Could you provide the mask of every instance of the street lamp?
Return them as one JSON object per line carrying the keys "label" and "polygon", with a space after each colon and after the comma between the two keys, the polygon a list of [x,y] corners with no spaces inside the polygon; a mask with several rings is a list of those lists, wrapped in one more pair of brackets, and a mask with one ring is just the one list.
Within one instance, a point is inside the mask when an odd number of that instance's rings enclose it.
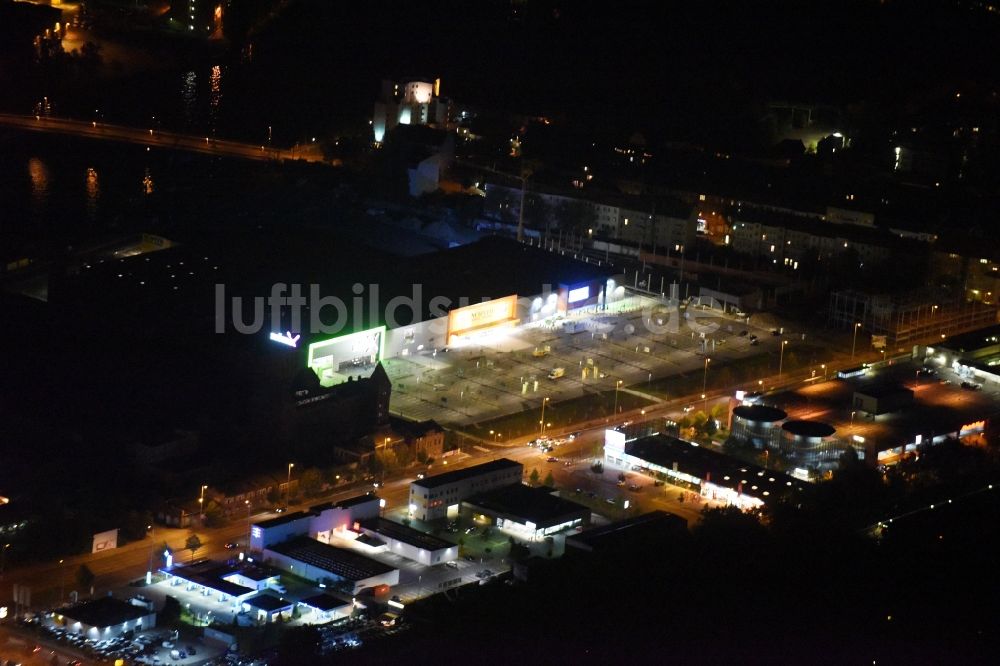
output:
{"label": "street lamp", "polygon": [[294,463],[288,463],[287,468],[287,473],[285,493],[285,505],[287,506],[289,502],[290,494],[290,479],[291,471],[294,466]]}
{"label": "street lamp", "polygon": [[615,392],[614,409],[613,413],[616,414],[618,413],[618,400],[619,390],[622,384],[623,384],[623,380],[616,380]]}
{"label": "street lamp", "polygon": [[782,374],[783,360],[783,352],[785,347],[788,343],[788,340],[783,340],[780,347],[779,362],[779,369],[778,376],[780,380]]}
{"label": "street lamp", "polygon": [[152,566],[153,552],[155,540],[155,535],[152,524],[149,524],[146,529],[150,536],[150,546],[147,570],[146,575],[146,585],[150,585],[152,582]]}
{"label": "street lamp", "polygon": [[853,432],[853,425],[856,412],[857,411],[853,411],[852,410],[851,415],[850,427]]}
{"label": "street lamp", "polygon": [[244,500],[245,505],[247,510],[247,531],[246,552],[248,557],[251,549],[251,525],[250,521],[251,513],[251,504],[249,500]]}
{"label": "street lamp", "polygon": [[0,576],[2,576],[5,570],[5,566],[6,552],[11,545],[10,543],[6,543],[0,551]]}
{"label": "street lamp", "polygon": [[857,331],[861,327],[861,323],[855,322],[853,329],[853,335],[852,346],[851,359],[853,360],[855,356],[856,343]]}
{"label": "street lamp", "polygon": [[712,358],[706,357],[704,362],[703,381],[703,388],[702,392],[703,404],[703,411],[707,411],[707,401],[706,397],[707,387],[707,374],[708,366]]}
{"label": "street lamp", "polygon": [[542,401],[541,407],[540,428],[540,437],[544,437],[545,421],[544,415],[545,413],[545,407],[550,398],[545,396]]}
{"label": "street lamp", "polygon": [[207,485],[203,485],[200,487],[199,508],[200,520],[202,525],[204,525],[205,518],[204,509],[204,495]]}

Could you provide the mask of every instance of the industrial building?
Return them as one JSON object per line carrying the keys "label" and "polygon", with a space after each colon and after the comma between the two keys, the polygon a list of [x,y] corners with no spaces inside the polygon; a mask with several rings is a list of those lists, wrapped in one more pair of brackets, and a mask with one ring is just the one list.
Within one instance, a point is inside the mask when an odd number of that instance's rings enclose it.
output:
{"label": "industrial building", "polygon": [[250,550],[259,552],[273,544],[282,542],[294,537],[305,536],[326,543],[335,535],[354,528],[358,522],[378,517],[381,507],[381,499],[373,494],[358,496],[336,502],[326,503],[312,507],[307,511],[300,511],[279,516],[268,520],[252,524],[250,531]]}
{"label": "industrial building", "polygon": [[1000,385],[1000,325],[993,325],[964,334],[946,338],[939,343],[918,348],[917,353],[929,366],[950,369],[960,376],[970,380],[993,386]]}
{"label": "industrial building", "polygon": [[567,537],[565,543],[568,554],[575,551],[600,554],[615,553],[627,554],[633,547],[650,548],[650,543],[657,539],[667,540],[678,537],[687,530],[687,522],[684,518],[664,511],[656,510],[613,523],[591,528]]}
{"label": "industrial building", "polygon": [[854,393],[852,406],[855,410],[869,414],[879,415],[896,411],[909,406],[913,403],[914,392],[898,384],[869,384],[858,388]]}
{"label": "industrial building", "polygon": [[308,597],[300,600],[299,604],[300,610],[311,624],[321,624],[350,616],[355,606],[351,600],[343,599],[328,592]]}
{"label": "industrial building", "polygon": [[273,622],[291,620],[296,602],[270,594],[262,593],[241,601],[241,608],[245,613],[249,613],[258,623],[263,624]]}
{"label": "industrial building", "polygon": [[100,640],[116,637],[126,632],[150,630],[156,626],[156,615],[151,602],[135,599],[128,602],[110,596],[106,596],[76,604],[49,615],[48,620],[52,625],[63,628],[68,632],[82,635],[89,639]]}
{"label": "industrial building", "polygon": [[351,594],[358,594],[362,589],[384,585],[393,586],[399,583],[399,570],[362,554],[353,549],[336,547],[304,536],[299,536],[265,548],[263,552],[264,562],[315,583],[336,586]]}
{"label": "industrial building", "polygon": [[523,475],[523,464],[503,458],[497,460],[416,480],[410,484],[409,499],[409,514],[423,521],[459,516],[460,502],[476,494],[521,482]]}
{"label": "industrial building", "polygon": [[605,431],[604,460],[606,466],[623,470],[639,470],[662,475],[672,483],[697,491],[705,498],[721,501],[744,510],[761,509],[764,504],[790,492],[795,492],[803,487],[801,481],[784,473],[744,462],[668,435],[656,434],[636,439],[628,439],[625,433],[610,429]]}
{"label": "industrial building", "polygon": [[[882,335],[889,347],[914,344],[927,338],[959,334],[997,323],[997,308],[980,303],[961,301],[943,301],[938,297],[919,291],[900,295],[864,292],[853,290],[843,290],[831,292],[828,309],[828,322],[833,326],[847,330],[859,326],[859,337],[872,336],[872,341],[878,341]],[[860,343],[866,349],[869,343]]]}
{"label": "industrial building", "polygon": [[533,488],[519,482],[489,491],[478,493],[461,502],[461,514],[473,520],[486,518],[501,531],[524,541],[539,541],[550,535],[590,524],[591,513],[589,508],[559,497],[557,491],[548,487]]}
{"label": "industrial building", "polygon": [[454,561],[458,558],[458,546],[405,525],[379,517],[364,520],[360,524],[361,532],[384,546],[372,545],[373,549],[379,552],[389,552],[428,566]]}

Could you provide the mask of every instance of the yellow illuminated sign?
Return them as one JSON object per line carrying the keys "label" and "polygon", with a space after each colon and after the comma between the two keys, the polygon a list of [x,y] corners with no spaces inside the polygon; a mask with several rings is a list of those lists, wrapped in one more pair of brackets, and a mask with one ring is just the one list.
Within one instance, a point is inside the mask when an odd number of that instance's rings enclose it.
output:
{"label": "yellow illuminated sign", "polygon": [[511,295],[502,298],[471,305],[451,311],[448,316],[448,337],[459,336],[471,332],[510,322],[516,318],[517,295]]}

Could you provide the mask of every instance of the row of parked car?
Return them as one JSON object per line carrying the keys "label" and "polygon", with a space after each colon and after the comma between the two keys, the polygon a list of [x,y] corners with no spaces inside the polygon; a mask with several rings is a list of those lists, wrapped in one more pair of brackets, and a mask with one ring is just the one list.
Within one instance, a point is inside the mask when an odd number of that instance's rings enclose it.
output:
{"label": "row of parked car", "polygon": [[113,660],[117,659],[132,660],[142,653],[143,648],[130,639],[121,636],[107,639],[95,640],[78,633],[71,632],[61,628],[54,627],[49,630],[55,639],[59,642],[77,649],[90,656],[103,659]]}

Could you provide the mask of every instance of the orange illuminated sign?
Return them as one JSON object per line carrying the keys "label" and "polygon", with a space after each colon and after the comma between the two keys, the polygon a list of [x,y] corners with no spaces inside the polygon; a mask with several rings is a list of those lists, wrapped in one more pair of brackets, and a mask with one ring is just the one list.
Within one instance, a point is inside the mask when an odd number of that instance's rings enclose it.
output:
{"label": "orange illuminated sign", "polygon": [[985,420],[980,420],[962,426],[960,430],[960,434],[971,432],[977,432],[985,430],[986,424]]}
{"label": "orange illuminated sign", "polygon": [[516,319],[517,295],[511,295],[506,297],[471,305],[450,311],[448,317],[448,336],[449,340],[454,336],[460,336],[473,332],[511,323]]}

